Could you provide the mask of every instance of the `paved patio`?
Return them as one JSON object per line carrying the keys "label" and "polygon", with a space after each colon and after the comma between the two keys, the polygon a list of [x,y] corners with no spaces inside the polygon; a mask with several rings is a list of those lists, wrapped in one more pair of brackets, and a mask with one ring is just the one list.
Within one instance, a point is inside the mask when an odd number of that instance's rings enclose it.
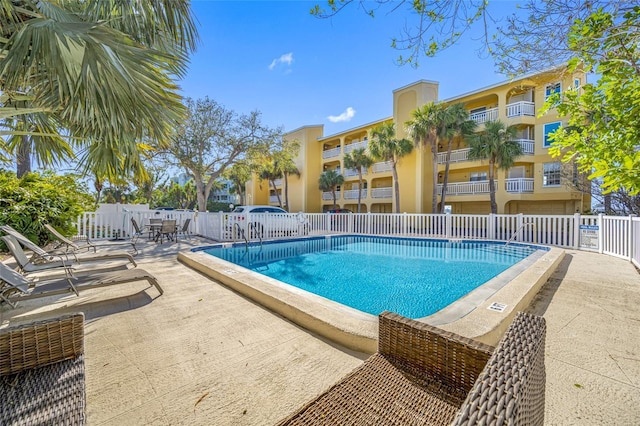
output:
{"label": "paved patio", "polygon": [[[165,291],[163,296],[143,282],[87,291],[81,297],[67,296],[23,302],[18,309],[0,308],[1,326],[38,317],[53,316],[64,312],[83,311],[86,316],[86,349],[87,399],[89,423],[95,425],[146,424],[260,425],[273,424],[361,363],[366,355],[345,350],[308,332],[179,263],[176,259],[177,252],[207,242],[196,237],[171,244],[142,243],[138,264],[156,275]],[[586,252],[568,251],[566,258],[536,299],[530,311],[545,316],[548,326],[546,358],[547,371],[546,424],[637,424],[640,416],[640,276],[632,264],[624,260]]]}

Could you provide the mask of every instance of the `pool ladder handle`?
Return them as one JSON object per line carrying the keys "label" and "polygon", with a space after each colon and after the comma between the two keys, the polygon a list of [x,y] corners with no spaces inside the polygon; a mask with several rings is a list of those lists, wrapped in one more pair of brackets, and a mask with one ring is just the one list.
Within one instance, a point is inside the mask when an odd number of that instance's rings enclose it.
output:
{"label": "pool ladder handle", "polygon": [[241,236],[243,240],[244,239],[246,248],[248,251],[248,240],[245,234],[244,229],[243,230],[237,221],[233,226],[233,233],[232,231],[233,240],[234,244],[236,240],[236,227],[238,231],[237,235]]}
{"label": "pool ladder handle", "polygon": [[[505,245],[505,247],[509,245],[510,242],[515,241],[515,239],[520,231],[527,226],[530,225],[533,227],[534,236],[535,238],[536,230],[536,224],[533,222],[526,222],[521,225],[512,235]],[[534,237],[534,243],[536,242]]]}
{"label": "pool ladder handle", "polygon": [[[254,231],[254,235],[257,235],[260,243],[261,248],[262,246],[262,241],[263,243],[261,232],[260,233],[255,223],[251,222],[249,224],[249,229]],[[247,246],[248,248],[248,243]]]}

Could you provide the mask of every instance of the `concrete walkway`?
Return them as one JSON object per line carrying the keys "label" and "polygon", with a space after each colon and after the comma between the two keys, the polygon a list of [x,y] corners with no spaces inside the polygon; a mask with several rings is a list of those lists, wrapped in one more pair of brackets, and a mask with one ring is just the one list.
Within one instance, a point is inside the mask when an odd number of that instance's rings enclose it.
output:
{"label": "concrete walkway", "polygon": [[[275,423],[361,363],[365,355],[347,351],[315,336],[177,262],[176,252],[205,242],[195,238],[176,244],[145,244],[138,258],[140,266],[155,274],[166,292],[162,297],[144,282],[88,291],[79,298],[72,296],[23,302],[18,309],[0,308],[1,326],[24,320],[82,310],[86,316],[86,361],[88,421],[93,425],[149,424],[266,425]],[[547,424],[638,424],[640,413],[640,277],[631,263],[603,255],[570,251],[559,269],[543,289],[530,310],[547,317]]]}

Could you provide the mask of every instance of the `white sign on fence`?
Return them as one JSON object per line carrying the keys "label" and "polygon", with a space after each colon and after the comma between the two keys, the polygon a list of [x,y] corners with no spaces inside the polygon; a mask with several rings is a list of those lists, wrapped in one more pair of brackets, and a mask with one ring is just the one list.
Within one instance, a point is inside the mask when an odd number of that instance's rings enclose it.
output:
{"label": "white sign on fence", "polygon": [[579,243],[581,249],[592,249],[597,250],[599,247],[599,226],[595,225],[580,225],[580,245]]}

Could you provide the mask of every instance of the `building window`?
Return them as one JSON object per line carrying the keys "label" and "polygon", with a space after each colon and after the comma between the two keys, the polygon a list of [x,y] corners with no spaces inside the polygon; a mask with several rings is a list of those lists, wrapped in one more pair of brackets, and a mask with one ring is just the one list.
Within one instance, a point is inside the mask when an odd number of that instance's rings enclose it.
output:
{"label": "building window", "polygon": [[544,134],[543,147],[550,147],[551,145],[550,134],[554,132],[560,127],[562,123],[560,122],[552,122],[554,123],[550,123],[544,124]]}
{"label": "building window", "polygon": [[561,84],[562,83],[558,82],[556,83],[547,85],[545,89],[545,101],[551,96],[554,94],[558,93],[558,95],[561,91]]}
{"label": "building window", "polygon": [[561,162],[555,162],[551,163],[543,163],[543,186],[547,187],[552,186],[559,186],[561,183]]}
{"label": "building window", "polygon": [[580,79],[576,78],[575,80],[574,78],[574,87],[576,90],[580,88],[581,84],[580,83]]}
{"label": "building window", "polygon": [[487,179],[487,172],[471,172],[470,175],[469,180],[470,182],[481,181],[486,181]]}

